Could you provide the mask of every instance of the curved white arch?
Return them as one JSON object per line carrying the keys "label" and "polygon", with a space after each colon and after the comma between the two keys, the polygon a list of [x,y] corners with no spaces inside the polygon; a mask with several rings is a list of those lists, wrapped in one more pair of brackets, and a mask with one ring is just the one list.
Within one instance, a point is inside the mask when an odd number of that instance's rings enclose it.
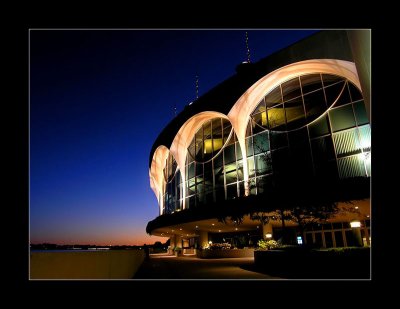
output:
{"label": "curved white arch", "polygon": [[[185,165],[186,157],[189,145],[196,133],[203,123],[211,119],[215,118],[219,118],[230,119],[224,114],[219,112],[213,111],[205,111],[197,114],[188,119],[181,127],[175,137],[171,145],[170,150],[174,157],[180,170],[184,172],[181,173],[182,182],[185,183],[186,177],[185,172]],[[183,196],[186,196],[186,186],[183,186]],[[185,199],[183,202],[183,210],[187,206],[185,205]]]}
{"label": "curved white arch", "polygon": [[163,169],[165,168],[166,162],[170,151],[165,145],[161,145],[154,151],[153,157],[149,171],[150,185],[157,198],[159,206],[160,214],[161,216],[164,202],[162,198],[165,184],[165,180],[163,174]]}
{"label": "curved white arch", "polygon": [[263,77],[251,86],[238,100],[233,106],[228,115],[235,129],[238,139],[244,139],[248,122],[250,119],[250,115],[263,97],[281,83],[301,75],[314,73],[331,74],[338,75],[346,78],[352,82],[361,90],[361,88],[356,69],[355,64],[349,61],[330,59],[314,59],[293,63],[278,69],[270,73]]}
{"label": "curved white arch", "polygon": [[[159,201],[161,215],[163,201],[159,193],[163,193],[164,183],[163,171],[169,152],[173,155],[181,172],[182,183],[185,183],[185,164],[188,148],[192,139],[197,131],[205,121],[218,117],[226,119],[230,121],[238,139],[244,159],[248,156],[245,141],[246,130],[251,114],[263,97],[281,83],[301,75],[317,73],[338,75],[349,80],[361,91],[361,87],[356,68],[354,63],[348,61],[331,59],[313,59],[290,64],[280,68],[264,76],[251,86],[235,103],[227,115],[214,111],[207,111],[201,112],[193,116],[183,124],[174,138],[169,150],[166,146],[159,146],[154,153],[152,163],[149,172],[150,180],[150,184]],[[245,195],[249,195],[247,160],[243,160],[243,165],[245,189]],[[186,189],[184,184],[181,194],[186,197]],[[185,208],[185,198],[183,201],[183,208]]]}

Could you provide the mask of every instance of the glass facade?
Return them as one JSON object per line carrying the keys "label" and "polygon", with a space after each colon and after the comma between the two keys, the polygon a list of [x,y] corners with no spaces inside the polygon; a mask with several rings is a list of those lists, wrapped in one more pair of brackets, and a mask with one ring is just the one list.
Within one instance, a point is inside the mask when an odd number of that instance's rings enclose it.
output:
{"label": "glass facade", "polygon": [[[261,194],[269,183],[272,173],[278,173],[282,171],[290,171],[290,176],[300,180],[306,176],[320,177],[325,179],[335,177],[344,178],[360,176],[370,176],[371,131],[361,92],[350,81],[336,75],[318,74],[308,74],[291,79],[281,84],[264,96],[252,113],[247,128],[245,143],[247,152],[244,158],[237,137],[230,122],[223,118],[216,118],[206,121],[195,134],[188,148],[185,169],[185,184],[182,183],[181,171],[177,170],[175,161],[170,154],[165,171],[166,189],[164,196],[165,205],[163,213],[169,213],[182,208],[182,199],[185,198],[185,208],[198,207],[206,203],[232,199],[245,194],[243,160],[247,161],[250,194]],[[182,196],[184,184],[186,196]]]}

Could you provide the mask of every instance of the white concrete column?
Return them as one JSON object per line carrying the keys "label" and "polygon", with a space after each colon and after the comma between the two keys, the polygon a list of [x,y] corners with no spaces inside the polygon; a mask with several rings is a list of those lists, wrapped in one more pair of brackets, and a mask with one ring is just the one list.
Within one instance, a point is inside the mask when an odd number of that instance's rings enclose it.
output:
{"label": "white concrete column", "polygon": [[370,97],[371,89],[370,91],[371,71],[371,31],[367,29],[362,30],[347,30],[348,37],[357,71],[362,91],[366,109],[369,120],[370,122]]}
{"label": "white concrete column", "polygon": [[206,231],[199,231],[199,246],[202,248],[206,247],[208,244],[208,232]]}
{"label": "white concrete column", "polygon": [[269,240],[273,238],[271,237],[272,238],[267,238],[266,236],[267,234],[271,234],[271,236],[273,236],[273,232],[272,225],[271,223],[266,223],[268,224],[263,225],[263,239],[265,240]]}

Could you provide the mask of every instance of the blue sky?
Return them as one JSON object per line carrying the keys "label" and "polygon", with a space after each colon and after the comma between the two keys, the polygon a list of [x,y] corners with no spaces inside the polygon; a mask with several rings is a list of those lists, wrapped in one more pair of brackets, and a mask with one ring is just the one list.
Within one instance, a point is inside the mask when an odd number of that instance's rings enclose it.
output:
{"label": "blue sky", "polygon": [[[195,99],[195,74],[199,75],[199,96],[235,73],[236,66],[246,59],[245,30],[30,30],[30,237],[32,243],[50,242],[54,243],[134,245],[150,244],[167,239],[147,235],[145,231],[146,224],[158,215],[157,200],[149,185],[148,164],[150,149],[157,136],[174,116],[173,108],[175,104],[179,113],[187,104]],[[317,30],[248,30],[252,63],[311,34]]]}

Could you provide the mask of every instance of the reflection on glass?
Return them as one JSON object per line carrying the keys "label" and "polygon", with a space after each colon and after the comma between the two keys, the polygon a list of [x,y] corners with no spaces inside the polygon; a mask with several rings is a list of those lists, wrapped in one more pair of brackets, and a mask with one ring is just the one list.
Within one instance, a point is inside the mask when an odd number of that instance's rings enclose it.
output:
{"label": "reflection on glass", "polygon": [[303,91],[303,95],[310,92],[323,88],[322,87],[321,75],[319,74],[310,74],[308,75],[304,75],[300,77],[301,81],[302,91]]}
{"label": "reflection on glass", "polygon": [[267,113],[268,121],[268,125],[269,129],[274,130],[282,130],[286,129],[285,126],[285,111],[283,107],[283,104],[280,105],[275,107],[268,110]]}
{"label": "reflection on glass", "polygon": [[354,113],[353,115],[352,105],[346,105],[341,107],[333,109],[334,110],[329,111],[330,121],[331,119],[331,124],[333,132],[353,127],[355,124]]}
{"label": "reflection on glass", "polygon": [[299,80],[299,78],[295,78],[290,80],[289,81],[282,84],[281,87],[282,87],[283,101],[286,101],[297,97],[301,95],[300,85]]}
{"label": "reflection on glass", "polygon": [[304,125],[305,125],[305,116],[304,112],[303,101],[301,97],[300,97],[296,99],[293,99],[284,103],[286,117],[287,125],[287,129],[290,130],[300,127]]}
{"label": "reflection on glass", "polygon": [[354,110],[358,126],[359,125],[361,125],[369,123],[364,101],[360,101],[356,103],[354,103]]}
{"label": "reflection on glass", "polygon": [[304,96],[304,100],[306,112],[307,120],[308,123],[320,116],[327,109],[325,101],[325,98],[322,90],[320,90],[308,94]]}
{"label": "reflection on glass", "polygon": [[278,86],[269,93],[265,98],[266,107],[272,107],[275,105],[280,104],[283,102],[282,99],[280,86]]}
{"label": "reflection on glass", "polygon": [[322,117],[313,123],[308,126],[309,130],[310,138],[317,137],[328,134],[329,133],[329,129],[328,120],[327,116],[324,116]]}

